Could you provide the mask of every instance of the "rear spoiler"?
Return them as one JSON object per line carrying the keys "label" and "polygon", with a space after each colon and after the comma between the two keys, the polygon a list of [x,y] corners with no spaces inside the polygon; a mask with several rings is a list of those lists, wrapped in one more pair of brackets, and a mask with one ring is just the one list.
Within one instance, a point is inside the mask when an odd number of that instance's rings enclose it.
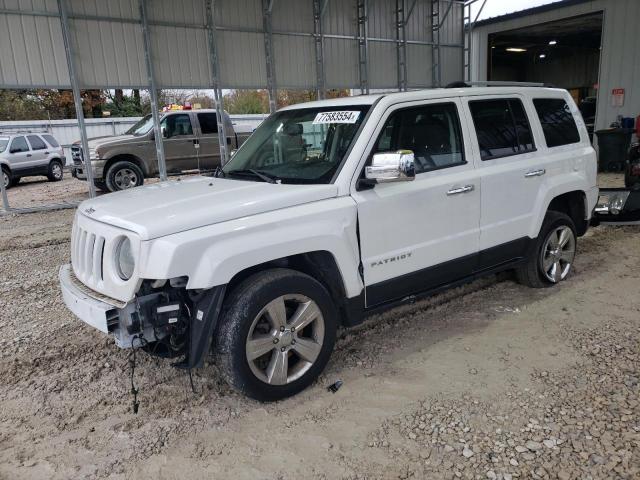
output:
{"label": "rear spoiler", "polygon": [[600,189],[598,202],[594,211],[592,222],[593,225],[603,224],[618,225],[640,225],[640,185],[633,188],[610,188]]}

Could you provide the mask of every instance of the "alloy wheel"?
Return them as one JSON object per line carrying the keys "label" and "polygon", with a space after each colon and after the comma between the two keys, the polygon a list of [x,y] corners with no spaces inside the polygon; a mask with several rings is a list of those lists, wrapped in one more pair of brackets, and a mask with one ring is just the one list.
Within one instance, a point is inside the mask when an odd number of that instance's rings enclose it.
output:
{"label": "alloy wheel", "polygon": [[52,166],[52,174],[55,179],[61,179],[62,177],[62,168],[59,163],[54,163]]}
{"label": "alloy wheel", "polygon": [[557,283],[566,278],[570,271],[575,255],[576,241],[574,233],[570,227],[563,225],[552,230],[548,236],[542,249],[540,258],[542,269],[546,278],[553,283]]}
{"label": "alloy wheel", "polygon": [[132,169],[124,168],[117,171],[114,176],[114,182],[118,189],[122,190],[130,188],[137,186],[137,177],[136,173]]}
{"label": "alloy wheel", "polygon": [[293,294],[278,297],[267,304],[254,319],[250,327],[246,342],[246,359],[253,374],[263,382],[273,385],[283,385],[288,384],[300,378],[313,366],[321,351],[324,338],[324,318],[316,302],[303,295]]}

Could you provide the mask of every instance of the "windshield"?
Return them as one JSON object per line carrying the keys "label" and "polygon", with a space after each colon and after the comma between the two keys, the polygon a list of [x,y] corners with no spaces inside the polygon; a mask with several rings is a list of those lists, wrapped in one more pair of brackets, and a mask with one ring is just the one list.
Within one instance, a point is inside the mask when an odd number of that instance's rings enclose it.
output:
{"label": "windshield", "polygon": [[222,176],[244,180],[265,181],[269,179],[284,183],[330,183],[338,170],[370,106],[347,106],[342,110],[338,107],[332,107],[297,109],[284,111],[273,114],[263,122],[222,169]]}
{"label": "windshield", "polygon": [[128,135],[140,136],[145,135],[152,129],[153,125],[152,115],[148,114],[131,127],[130,129],[124,133]]}
{"label": "windshield", "polygon": [[0,153],[5,151],[9,142],[10,137],[0,137]]}

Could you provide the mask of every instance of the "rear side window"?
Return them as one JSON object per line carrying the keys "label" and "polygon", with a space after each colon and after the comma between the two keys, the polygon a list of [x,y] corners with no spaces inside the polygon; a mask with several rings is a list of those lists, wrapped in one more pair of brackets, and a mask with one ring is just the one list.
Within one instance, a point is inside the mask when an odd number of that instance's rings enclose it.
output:
{"label": "rear side window", "polygon": [[217,133],[218,130],[217,125],[217,119],[215,113],[197,113],[198,119],[200,126],[202,135]]}
{"label": "rear side window", "polygon": [[36,135],[28,135],[27,138],[31,146],[32,150],[42,150],[47,148],[46,144],[45,143],[41,138]]}
{"label": "rear side window", "polygon": [[60,147],[59,143],[56,140],[52,135],[44,134],[46,135],[42,135],[42,139],[43,138],[48,142],[51,147],[56,148]]}
{"label": "rear side window", "polygon": [[436,169],[465,164],[461,130],[456,106],[452,103],[441,103],[409,108],[396,111],[389,117],[376,143],[373,153],[377,153],[405,149],[413,151],[415,160],[415,173],[421,173]]}
{"label": "rear side window", "polygon": [[540,121],[548,148],[580,142],[580,136],[573,116],[567,103],[562,99],[554,99],[546,98],[544,99],[534,99],[533,102]]}
{"label": "rear side window", "polygon": [[501,157],[520,154],[535,150],[531,129],[522,102],[518,99],[497,99],[489,100],[470,101],[469,105],[477,134],[482,161]]}
{"label": "rear side window", "polygon": [[10,151],[10,153],[16,153],[29,151],[29,147],[26,140],[23,136],[19,136],[14,138],[11,144]]}

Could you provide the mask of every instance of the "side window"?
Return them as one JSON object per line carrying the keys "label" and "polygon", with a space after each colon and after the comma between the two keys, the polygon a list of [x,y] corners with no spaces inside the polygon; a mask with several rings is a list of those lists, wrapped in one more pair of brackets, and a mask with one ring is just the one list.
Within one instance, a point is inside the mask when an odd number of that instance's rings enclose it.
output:
{"label": "side window", "polygon": [[217,118],[215,113],[198,113],[197,115],[200,125],[202,135],[213,134],[218,132],[217,122]]}
{"label": "side window", "polygon": [[47,148],[46,144],[44,142],[39,136],[35,135],[28,135],[27,138],[31,146],[32,150],[42,150]]}
{"label": "side window", "polygon": [[534,99],[533,102],[541,124],[547,146],[548,148],[580,142],[580,136],[575,121],[567,103],[562,99],[555,99],[547,98],[545,99]]}
{"label": "side window", "polygon": [[482,160],[486,160],[523,153],[535,150],[531,130],[522,102],[517,99],[498,99],[490,100],[469,101],[469,105],[476,130]]}
{"label": "side window", "polygon": [[56,140],[52,135],[44,134],[41,136],[48,142],[51,147],[55,148],[59,148],[60,146],[58,142]]}
{"label": "side window", "polygon": [[416,173],[421,173],[436,169],[458,165],[465,163],[461,130],[457,109],[454,103],[441,103],[409,108],[396,111],[389,117],[376,143],[373,153],[378,153],[406,149],[414,152]]}
{"label": "side window", "polygon": [[161,122],[161,128],[164,132],[163,134],[165,138],[169,138],[182,135],[194,135],[190,118],[188,114],[175,114],[166,116]]}
{"label": "side window", "polygon": [[15,137],[12,142],[10,149],[10,153],[16,153],[29,151],[29,147],[26,140],[24,136],[18,136],[20,137]]}

